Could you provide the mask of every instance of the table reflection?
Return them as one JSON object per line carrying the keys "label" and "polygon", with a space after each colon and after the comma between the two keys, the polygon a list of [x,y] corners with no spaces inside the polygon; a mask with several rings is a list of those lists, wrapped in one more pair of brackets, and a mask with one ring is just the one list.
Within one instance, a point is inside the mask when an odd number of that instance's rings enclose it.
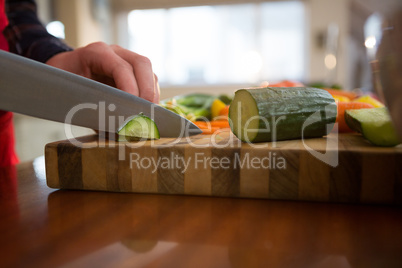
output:
{"label": "table reflection", "polygon": [[19,210],[18,207],[18,200],[17,193],[18,187],[17,178],[17,174],[15,166],[9,166],[5,167],[1,167],[0,170],[0,220],[6,217],[10,217],[11,214],[13,218],[18,217]]}
{"label": "table reflection", "polygon": [[[129,194],[96,192],[68,191],[59,190],[50,194],[48,198],[48,218],[49,240],[65,241],[62,252],[53,252],[57,254],[69,254],[66,258],[75,260],[74,266],[85,266],[90,255],[94,260],[106,255],[116,262],[124,262],[147,263],[148,267],[167,267],[171,264],[176,263],[174,267],[189,267],[193,263],[202,263],[205,267],[378,267],[385,262],[388,267],[402,267],[400,252],[402,245],[402,232],[394,233],[402,224],[402,215],[399,209],[377,206],[358,206],[316,203],[301,203],[260,200]],[[81,250],[73,250],[78,246]]]}

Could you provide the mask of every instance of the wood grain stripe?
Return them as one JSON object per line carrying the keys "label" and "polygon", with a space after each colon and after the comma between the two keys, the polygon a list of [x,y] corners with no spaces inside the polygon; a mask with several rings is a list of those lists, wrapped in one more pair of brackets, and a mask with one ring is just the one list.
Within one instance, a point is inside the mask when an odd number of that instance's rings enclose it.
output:
{"label": "wood grain stripe", "polygon": [[248,148],[241,149],[241,155],[240,160],[241,164],[240,177],[240,196],[245,197],[264,198],[268,198],[269,194],[269,180],[270,164],[271,160],[269,159],[270,153],[268,150]]}
{"label": "wood grain stripe", "polygon": [[130,149],[126,146],[123,144],[119,144],[119,148],[118,146],[119,151],[117,157],[117,179],[120,191],[127,192],[131,192],[132,190],[132,176],[130,166]]}
{"label": "wood grain stripe", "polygon": [[361,154],[354,152],[346,152],[346,151],[339,155],[339,164],[336,168],[331,168],[330,175],[330,201],[335,202],[354,203],[358,203],[360,198],[361,182],[361,176],[362,158]]}
{"label": "wood grain stripe", "polygon": [[329,201],[330,197],[330,166],[329,166],[309,153],[307,152],[301,152],[300,157],[299,182],[299,200],[320,201]]}
{"label": "wood grain stripe", "polygon": [[105,190],[109,189],[107,183],[107,152],[106,148],[94,147],[96,148],[89,148],[82,151],[82,180],[84,189],[101,190]]}
{"label": "wood grain stripe", "polygon": [[181,146],[174,147],[161,147],[157,149],[158,155],[157,159],[159,162],[158,166],[157,171],[158,193],[167,194],[184,194],[184,165],[182,162],[184,159],[184,148]]}
{"label": "wood grain stripe", "polygon": [[106,153],[105,157],[106,161],[105,166],[102,168],[106,169],[105,176],[106,174],[106,184],[107,190],[114,191],[121,191],[119,183],[118,172],[119,165],[118,164],[119,160],[118,159],[118,155],[119,151],[115,149],[118,147],[114,144],[112,147],[108,148],[105,149]]}
{"label": "wood grain stripe", "polygon": [[393,156],[389,156],[380,154],[368,154],[363,156],[361,191],[360,201],[363,203],[392,203],[394,199],[393,193],[395,184],[395,159]]}
{"label": "wood grain stripe", "polygon": [[211,148],[211,158],[208,164],[211,166],[212,186],[212,195],[217,196],[227,196],[236,197],[240,196],[240,167],[236,165],[236,161],[240,158],[240,149],[236,148],[227,148],[224,150],[217,148]]}
{"label": "wood grain stripe", "polygon": [[[298,200],[299,190],[298,174],[300,165],[299,162],[299,151],[288,152],[284,151],[276,151],[272,154],[273,164],[272,169],[270,169],[270,177],[269,194],[269,198],[273,199],[294,200]],[[284,165],[278,164],[284,162]]]}
{"label": "wood grain stripe", "polygon": [[129,150],[128,162],[129,160],[128,168],[130,169],[132,190],[133,192],[158,193],[157,172],[158,172],[153,165],[157,160],[157,150],[150,147],[142,146],[137,148],[125,148]]}
{"label": "wood grain stripe", "polygon": [[82,172],[82,161],[81,148],[72,145],[68,143],[61,143],[57,145],[57,155],[58,171],[60,183],[60,187],[66,189],[83,189]]}
{"label": "wood grain stripe", "polygon": [[45,148],[45,155],[46,175],[47,185],[51,188],[60,188],[59,171],[58,163],[57,146],[53,144],[47,144]]}
{"label": "wood grain stripe", "polygon": [[207,148],[197,148],[190,146],[185,148],[184,155],[187,162],[187,168],[184,173],[184,190],[185,194],[196,195],[212,195],[211,178],[211,167],[204,161],[211,158],[211,150]]}

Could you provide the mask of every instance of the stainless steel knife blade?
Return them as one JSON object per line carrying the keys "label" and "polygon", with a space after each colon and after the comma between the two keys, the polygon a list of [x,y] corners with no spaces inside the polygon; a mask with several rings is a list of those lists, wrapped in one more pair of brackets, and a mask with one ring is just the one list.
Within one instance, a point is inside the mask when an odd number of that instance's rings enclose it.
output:
{"label": "stainless steel knife blade", "polygon": [[200,134],[201,130],[190,121],[168,110],[146,100],[98,82],[16,55],[8,52],[0,51],[0,109],[19,113],[50,120],[95,129],[101,131],[115,133],[123,122],[131,116],[142,113],[154,120],[159,130],[161,137],[179,137]]}

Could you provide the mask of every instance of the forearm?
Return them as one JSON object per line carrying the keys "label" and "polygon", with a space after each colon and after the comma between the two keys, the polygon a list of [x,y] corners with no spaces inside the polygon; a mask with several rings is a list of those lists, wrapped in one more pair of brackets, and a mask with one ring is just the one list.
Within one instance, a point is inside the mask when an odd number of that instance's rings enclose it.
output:
{"label": "forearm", "polygon": [[58,53],[73,50],[57,38],[49,34],[46,29],[38,19],[36,5],[35,1],[31,0],[6,0],[6,11],[9,22],[9,24],[5,30],[4,34],[8,41],[10,51],[17,54],[42,62],[46,62],[50,58]]}

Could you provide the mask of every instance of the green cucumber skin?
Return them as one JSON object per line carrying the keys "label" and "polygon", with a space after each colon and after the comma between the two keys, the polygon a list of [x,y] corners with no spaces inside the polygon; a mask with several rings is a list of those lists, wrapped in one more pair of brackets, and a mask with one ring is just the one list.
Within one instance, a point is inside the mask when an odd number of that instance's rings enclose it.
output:
{"label": "green cucumber skin", "polygon": [[361,134],[362,134],[363,130],[362,129],[361,123],[350,114],[349,111],[345,111],[345,116],[344,114],[346,124],[350,127],[349,128]]}
{"label": "green cucumber skin", "polygon": [[[258,88],[240,89],[248,91],[251,94],[255,101],[259,112],[259,116],[265,118],[269,123],[272,132],[272,119],[277,120],[282,116],[286,117],[282,120],[277,121],[276,128],[276,134],[275,141],[297,139],[302,137],[309,138],[321,137],[329,134],[332,128],[327,128],[327,124],[335,124],[337,113],[337,107],[334,98],[325,90],[314,88],[300,88],[296,87],[286,88],[273,88],[268,87],[264,88]],[[256,136],[251,142],[269,142],[273,141],[273,136],[271,132],[266,132],[260,131],[267,128],[264,120],[259,119],[259,130]],[[318,122],[308,126],[302,134],[302,127],[305,121],[313,114],[318,111],[320,111],[321,118]]]}
{"label": "green cucumber skin", "polygon": [[[345,120],[348,125],[351,129],[356,131],[362,134],[364,138],[368,140],[372,144],[376,146],[385,147],[393,147],[398,145],[401,143],[392,122],[386,107],[381,107],[377,108],[371,108],[355,110],[345,111]],[[367,113],[366,116],[370,116],[373,122],[361,122],[356,113]],[[381,115],[377,118],[376,115]]]}

